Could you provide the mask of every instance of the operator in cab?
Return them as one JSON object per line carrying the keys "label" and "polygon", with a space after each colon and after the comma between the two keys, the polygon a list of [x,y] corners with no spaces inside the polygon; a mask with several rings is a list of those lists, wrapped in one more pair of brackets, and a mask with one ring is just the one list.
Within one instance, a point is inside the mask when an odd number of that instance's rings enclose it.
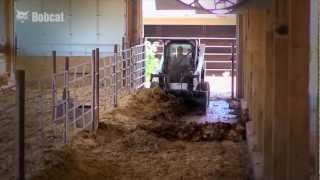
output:
{"label": "operator in cab", "polygon": [[187,55],[184,55],[184,48],[181,46],[180,45],[177,49],[177,55],[171,58],[171,62],[169,64],[169,78],[171,82],[180,82],[183,75],[184,74],[187,72],[190,66],[191,60],[189,56],[190,52],[189,51]]}

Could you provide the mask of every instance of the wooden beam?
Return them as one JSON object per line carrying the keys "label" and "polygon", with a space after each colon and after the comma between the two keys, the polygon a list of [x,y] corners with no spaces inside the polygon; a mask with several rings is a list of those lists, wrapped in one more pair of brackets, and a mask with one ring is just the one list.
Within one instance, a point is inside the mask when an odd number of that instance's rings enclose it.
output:
{"label": "wooden beam", "polygon": [[236,17],[229,17],[209,18],[187,17],[145,17],[144,20],[144,25],[236,25]]}
{"label": "wooden beam", "polygon": [[288,11],[288,0],[274,0],[274,5],[273,10],[275,27],[274,31],[274,44],[275,66],[275,93],[274,112],[273,127],[272,146],[273,150],[272,159],[273,174],[271,179],[278,180],[282,180],[287,179],[288,175],[288,166],[287,168],[288,154],[289,131],[288,126],[289,122],[288,117],[288,95],[287,97],[288,89],[288,60],[289,56],[288,51],[288,26],[289,22]]}
{"label": "wooden beam", "polygon": [[274,42],[274,38],[272,26],[273,21],[272,20],[272,14],[269,10],[266,13],[266,23],[267,27],[266,32],[266,74],[265,81],[266,93],[265,108],[264,128],[264,144],[263,148],[264,166],[263,170],[265,179],[271,179],[273,172],[273,167],[272,169],[273,164],[272,153],[273,145],[272,141],[273,131],[274,107],[275,97],[274,99],[275,91],[275,65],[274,50],[273,46]]}
{"label": "wooden beam", "polygon": [[244,35],[243,28],[242,29],[244,19],[242,15],[239,15],[237,18],[237,56],[237,98],[241,99],[242,98],[244,97],[244,92],[243,71],[243,55],[242,55],[244,50],[243,48],[243,44],[244,38],[241,37]]}
{"label": "wooden beam", "polygon": [[308,0],[300,1],[302,0],[290,0],[288,6],[290,16],[289,17],[289,50],[288,73],[288,107],[289,131],[288,162],[289,175],[288,179],[308,179],[310,178],[309,133],[309,115],[308,92],[310,52],[309,35],[310,30],[309,26],[310,18],[310,1]]}
{"label": "wooden beam", "polygon": [[249,76],[250,80],[249,99],[249,109],[251,117],[253,121],[253,125],[254,127],[253,132],[257,138],[256,150],[260,152],[263,150],[263,133],[264,129],[263,126],[264,116],[265,86],[264,82],[265,74],[265,64],[266,56],[265,58],[266,42],[266,35],[265,31],[266,27],[265,16],[265,10],[249,10],[249,27],[248,45],[247,49],[250,55],[250,66],[251,68]]}
{"label": "wooden beam", "polygon": [[309,137],[310,133],[309,124],[309,96],[308,92],[309,88],[310,44],[310,0],[303,1],[297,0],[273,0],[273,7],[271,11],[262,13],[264,11],[250,10],[245,14],[241,15],[241,23],[242,37],[240,42],[244,51],[240,54],[243,59],[244,79],[244,96],[248,104],[250,116],[254,123],[254,128],[255,134],[258,140],[258,150],[262,149],[264,160],[264,179],[277,180],[310,179],[311,174],[310,165],[310,141]]}
{"label": "wooden beam", "polygon": [[127,35],[128,45],[132,46],[140,43],[141,40],[143,36],[143,27],[142,8],[142,0],[127,0]]}

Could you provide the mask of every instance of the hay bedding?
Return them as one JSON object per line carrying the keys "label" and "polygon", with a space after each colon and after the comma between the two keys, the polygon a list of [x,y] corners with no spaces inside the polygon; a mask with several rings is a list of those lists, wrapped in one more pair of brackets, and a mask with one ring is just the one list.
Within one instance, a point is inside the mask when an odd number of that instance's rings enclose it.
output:
{"label": "hay bedding", "polygon": [[[36,87],[30,87],[28,86],[26,90],[26,117],[25,121],[26,161],[26,173],[28,178],[44,168],[43,160],[52,149],[58,149],[63,143],[63,124],[57,124],[52,121],[52,97],[50,89],[40,89]],[[15,145],[16,137],[16,128],[17,128],[15,107],[16,95],[15,90],[8,90],[0,94],[0,169],[0,180],[4,179],[5,180],[13,179],[14,172],[16,144]],[[73,91],[79,94],[87,91],[87,88],[72,89]],[[62,90],[58,89],[58,93],[62,94]]]}
{"label": "hay bedding", "polygon": [[[39,91],[32,89],[27,89],[26,95],[27,101],[25,106],[26,108],[25,131],[26,155],[26,172],[28,177],[37,170],[41,163],[40,158],[49,147],[52,143],[49,142],[54,133],[52,132],[52,128],[48,126],[50,120],[51,120],[50,116],[51,106],[47,104],[51,103],[50,95],[43,95],[42,97],[38,97]],[[17,127],[15,107],[15,97],[16,95],[14,90],[10,90],[0,94],[0,164],[0,179],[6,179],[4,180],[14,179],[13,175],[14,175],[16,143],[16,131]],[[39,105],[40,101],[43,103],[42,106]]]}
{"label": "hay bedding", "polygon": [[158,89],[140,91],[128,99],[123,100],[120,107],[111,112],[103,115],[104,121],[99,124],[99,128],[97,132],[93,134],[85,131],[68,146],[59,151],[49,151],[47,156],[45,156],[46,168],[37,175],[32,178],[35,180],[83,180],[126,179],[192,179],[235,180],[248,179],[246,148],[241,134],[245,130],[239,125],[215,124],[206,124],[202,125],[179,122],[179,118],[189,109],[179,100],[166,94]]}

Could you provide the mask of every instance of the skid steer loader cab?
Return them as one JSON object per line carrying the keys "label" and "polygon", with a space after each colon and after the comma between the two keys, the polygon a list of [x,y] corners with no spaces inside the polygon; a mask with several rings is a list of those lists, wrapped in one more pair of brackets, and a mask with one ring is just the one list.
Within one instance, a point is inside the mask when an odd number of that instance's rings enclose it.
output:
{"label": "skid steer loader cab", "polygon": [[151,86],[153,87],[158,86],[163,89],[170,93],[183,98],[188,102],[198,104],[203,112],[206,112],[209,101],[209,84],[204,81],[205,70],[204,55],[204,46],[201,46],[197,40],[183,40],[185,39],[178,40],[176,39],[172,40],[168,39],[163,41],[164,47],[164,53],[160,63],[160,67],[157,73],[152,75],[151,80]]}

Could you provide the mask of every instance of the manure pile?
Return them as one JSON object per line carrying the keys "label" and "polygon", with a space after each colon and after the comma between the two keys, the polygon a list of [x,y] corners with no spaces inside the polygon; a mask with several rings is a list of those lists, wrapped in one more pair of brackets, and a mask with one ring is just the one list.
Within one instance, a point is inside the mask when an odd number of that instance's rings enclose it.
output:
{"label": "manure pile", "polygon": [[[131,117],[138,117],[137,123],[137,127],[155,134],[159,137],[171,140],[176,140],[193,141],[197,142],[202,141],[216,141],[229,140],[237,142],[245,139],[246,133],[244,124],[239,122],[235,124],[224,123],[220,122],[216,123],[207,123],[201,124],[193,122],[186,122],[181,120],[180,116],[186,115],[193,110],[194,107],[191,107],[184,103],[182,99],[177,98],[157,88],[153,89],[148,89],[142,90],[133,95],[129,100],[127,106],[119,109],[120,112],[130,116]],[[116,110],[115,113],[120,113]],[[150,120],[148,121],[142,121],[144,120]]]}
{"label": "manure pile", "polygon": [[181,140],[198,142],[201,141],[218,141],[229,140],[233,141],[238,142],[245,139],[246,133],[245,128],[239,124],[233,124],[233,125],[226,123],[212,123],[198,124],[193,122],[189,123],[181,122],[163,122],[159,123],[155,123],[150,126],[141,126],[141,128],[153,133],[160,137],[166,138],[170,140]]}

